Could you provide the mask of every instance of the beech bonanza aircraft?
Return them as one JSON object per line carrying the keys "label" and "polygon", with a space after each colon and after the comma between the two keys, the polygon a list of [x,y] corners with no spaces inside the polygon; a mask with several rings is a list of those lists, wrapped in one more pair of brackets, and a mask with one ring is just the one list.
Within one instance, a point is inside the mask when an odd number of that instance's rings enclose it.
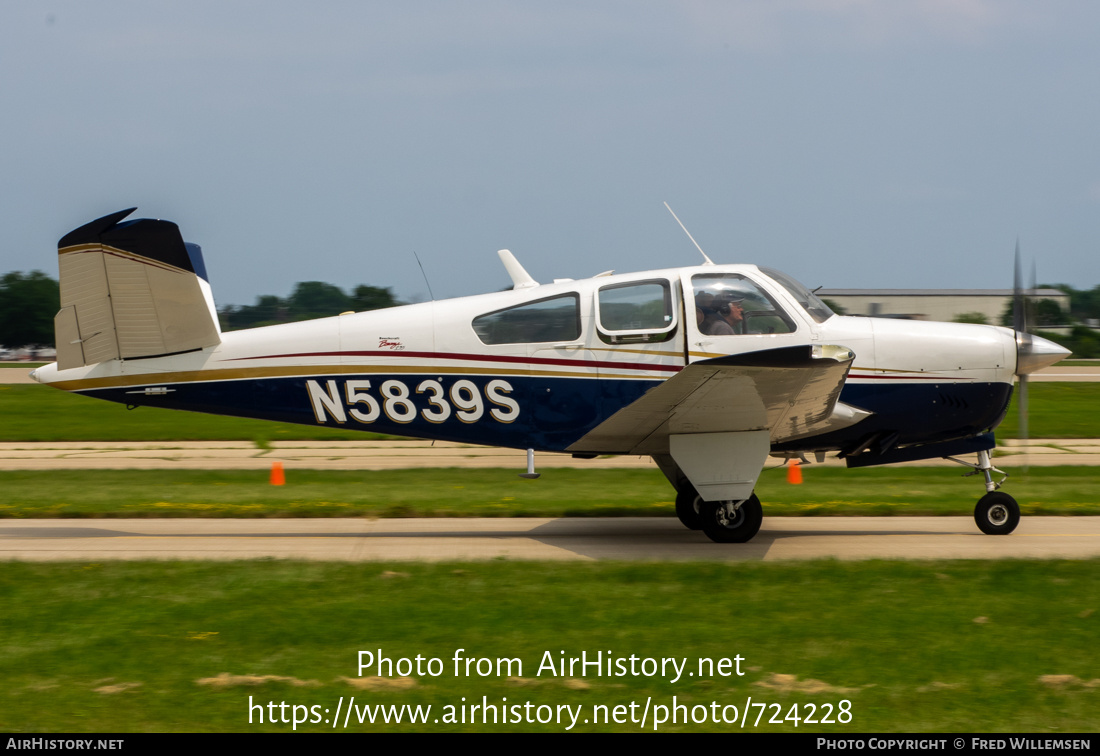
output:
{"label": "beech bonanza aircraft", "polygon": [[541,450],[587,458],[607,454],[651,455],[677,492],[676,511],[683,523],[719,542],[748,542],[760,528],[763,510],[753,488],[769,455],[786,459],[837,454],[851,467],[974,454],[977,462],[960,462],[984,477],[986,492],[975,508],[976,525],[986,534],[1010,534],[1019,522],[1019,506],[992,477],[993,430],[1004,417],[1015,380],[1067,356],[1068,351],[1018,328],[840,316],[787,274],[751,265],[704,265],[538,284],[506,249],[498,252],[515,286],[508,291],[221,334],[200,248],[184,242],[176,225],[163,220],[125,220],[132,208],[96,220],[65,235],[59,242],[61,308],[55,320],[58,361],[31,373],[37,382],[133,406],[153,406],[524,449]]}

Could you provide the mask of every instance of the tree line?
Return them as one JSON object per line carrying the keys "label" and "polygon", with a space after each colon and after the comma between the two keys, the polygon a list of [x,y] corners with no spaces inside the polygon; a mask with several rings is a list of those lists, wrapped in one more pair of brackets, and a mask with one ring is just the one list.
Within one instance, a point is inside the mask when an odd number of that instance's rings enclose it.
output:
{"label": "tree line", "polygon": [[54,334],[53,319],[60,307],[59,287],[57,281],[40,271],[33,271],[29,273],[11,272],[0,277],[0,346],[15,348],[26,346],[50,347],[54,346]]}
{"label": "tree line", "polygon": [[273,295],[260,295],[254,305],[228,305],[217,310],[222,330],[228,331],[306,320],[335,315],[349,311],[358,312],[385,308],[403,304],[394,295],[390,287],[359,285],[349,295],[333,284],[312,281],[297,283],[290,296],[283,298]]}
{"label": "tree line", "polygon": [[[404,304],[395,297],[390,287],[358,285],[349,294],[333,284],[313,281],[297,283],[289,296],[261,295],[254,305],[227,305],[217,311],[223,332],[337,315],[343,312],[372,310]],[[54,279],[38,270],[29,273],[13,272],[0,276],[0,345],[10,348],[27,346],[54,347],[54,317],[60,307],[59,283]]]}

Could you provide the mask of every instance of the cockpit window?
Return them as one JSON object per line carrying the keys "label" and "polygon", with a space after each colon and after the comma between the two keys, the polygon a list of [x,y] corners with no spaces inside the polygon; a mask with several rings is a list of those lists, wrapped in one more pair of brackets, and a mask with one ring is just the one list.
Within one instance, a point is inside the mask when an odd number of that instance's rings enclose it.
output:
{"label": "cockpit window", "polygon": [[784,287],[799,304],[819,323],[823,322],[835,314],[826,304],[803,285],[786,274],[776,270],[767,268],[759,268],[760,271]]}
{"label": "cockpit window", "polygon": [[715,336],[745,334],[774,334],[789,333],[796,330],[795,324],[770,296],[745,277],[737,274],[701,274],[692,277],[696,324],[702,334]]}
{"label": "cockpit window", "polygon": [[578,294],[569,294],[524,304],[476,317],[472,324],[474,331],[482,342],[488,345],[523,343],[568,342],[580,339],[581,330]]}

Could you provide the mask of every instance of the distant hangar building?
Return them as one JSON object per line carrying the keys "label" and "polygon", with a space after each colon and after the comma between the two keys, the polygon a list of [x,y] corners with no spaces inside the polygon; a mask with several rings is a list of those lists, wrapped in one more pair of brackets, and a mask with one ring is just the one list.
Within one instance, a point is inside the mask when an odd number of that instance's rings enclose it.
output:
{"label": "distant hangar building", "polygon": [[[879,317],[888,317],[950,322],[960,315],[980,312],[989,324],[1000,325],[1002,316],[1013,300],[1013,289],[822,289],[816,291],[817,295],[844,308],[846,314]],[[1059,289],[1045,288],[1034,290],[1031,295],[1034,300],[1049,299],[1056,301],[1063,312],[1069,313],[1069,295]]]}

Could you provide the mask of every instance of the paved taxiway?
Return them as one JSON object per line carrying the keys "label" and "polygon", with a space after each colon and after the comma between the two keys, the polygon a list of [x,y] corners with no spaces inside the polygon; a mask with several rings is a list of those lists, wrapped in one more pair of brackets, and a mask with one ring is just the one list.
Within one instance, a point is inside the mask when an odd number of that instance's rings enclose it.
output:
{"label": "paved taxiway", "polygon": [[[483,468],[526,469],[525,451],[454,443],[398,439],[387,441],[284,441],[271,443],[269,449],[258,448],[254,443],[242,441],[202,442],[0,442],[0,470],[111,469],[241,470],[267,470],[278,460],[288,471],[302,469],[329,470],[378,470],[424,468]],[[1100,467],[1100,439],[1034,439],[1024,442],[1008,438],[1000,443],[994,460],[997,465],[1020,466],[1087,465]],[[609,456],[588,460],[572,458],[569,454],[536,453],[536,469],[563,468],[657,468],[651,457]],[[903,463],[907,466],[938,466],[957,467],[955,463],[940,459]],[[832,456],[812,466],[845,467],[845,462]]]}
{"label": "paved taxiway", "polygon": [[981,535],[970,517],[766,517],[759,535],[749,544],[713,544],[703,534],[686,530],[675,518],[552,518],[390,519],[206,519],[0,520],[0,559],[33,561],[171,559],[227,560],[273,558],[363,562],[391,560],[427,561],[508,559],[525,560],[777,561],[822,558],[847,560],[897,559],[1100,558],[1100,517],[1036,517],[1024,517],[1013,535],[1001,537]]}

